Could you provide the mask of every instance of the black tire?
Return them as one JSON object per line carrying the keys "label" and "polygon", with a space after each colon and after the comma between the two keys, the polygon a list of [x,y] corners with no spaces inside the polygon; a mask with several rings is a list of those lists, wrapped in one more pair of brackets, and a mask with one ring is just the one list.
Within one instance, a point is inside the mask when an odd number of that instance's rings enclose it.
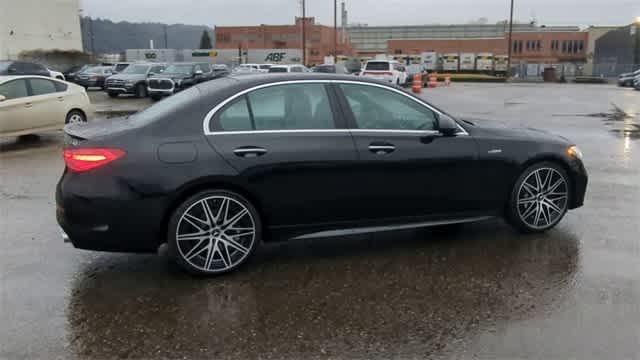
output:
{"label": "black tire", "polygon": [[71,110],[67,115],[65,120],[65,124],[76,123],[86,123],[87,121],[86,115],[81,111],[79,110]]}
{"label": "black tire", "polygon": [[[260,216],[254,206],[242,196],[234,192],[225,190],[207,190],[193,195],[176,208],[169,221],[167,237],[167,248],[169,259],[191,274],[200,275],[219,275],[233,271],[244,264],[250,259],[262,237]],[[224,234],[225,230],[217,231],[224,226],[219,222],[215,222],[213,227],[209,227],[202,221],[206,216],[203,210],[205,206],[197,204],[206,199],[212,212],[217,214],[220,207],[216,208],[216,200],[220,204],[225,204],[220,200],[225,198],[229,199],[227,210],[233,213],[233,209],[247,209],[247,214],[240,218],[245,227],[249,224],[253,225],[253,238],[246,237],[242,240],[243,235],[232,235],[239,236],[237,243],[243,246],[246,252],[240,252],[231,246],[220,245],[220,241],[213,238],[216,232]],[[208,246],[225,246],[226,260],[223,259],[222,253],[218,252],[218,262],[223,262],[223,268],[211,269],[207,265],[207,259],[209,252],[204,256],[201,255]],[[184,240],[178,245],[178,230],[190,229],[194,231],[205,234],[205,240],[200,239]],[[203,222],[197,224],[203,227],[199,229],[191,225],[194,221],[180,221],[187,211],[192,215],[191,211],[201,211],[199,216],[197,212],[195,216]],[[214,252],[209,262],[212,266],[216,253]],[[189,248],[190,244],[182,245],[187,242],[196,243]],[[204,246],[197,250],[202,241]],[[233,255],[228,251],[232,247]],[[193,259],[193,264],[187,258]]]}
{"label": "black tire", "polygon": [[119,93],[115,92],[108,92],[108,96],[112,98],[117,98],[119,97]]}
{"label": "black tire", "polygon": [[137,86],[136,85],[135,96],[139,98],[143,98],[147,97],[147,89],[145,85],[143,84],[139,84]]}
{"label": "black tire", "polygon": [[[524,170],[515,183],[510,195],[506,211],[506,221],[520,231],[526,233],[537,233],[544,232],[554,227],[562,220],[568,209],[570,199],[572,195],[571,180],[563,167],[554,162],[544,161],[530,166]],[[551,178],[547,179],[542,179],[543,183],[539,188],[546,189],[540,193],[531,192],[528,190],[521,190],[525,181],[531,186],[530,177],[537,171],[542,170],[540,178],[545,178],[544,172],[552,169]],[[548,205],[538,205],[541,201],[546,204],[550,202],[546,196],[552,196],[560,198],[560,195],[555,195],[555,190],[546,195],[543,193],[547,192],[549,187],[558,181],[561,176],[564,181],[564,184],[559,185],[558,192],[566,191],[566,195],[563,201],[553,202],[561,211],[552,211]],[[518,205],[518,197],[523,194],[535,200],[528,200],[523,204]],[[546,216],[542,214],[538,215],[539,209],[546,209]],[[544,223],[540,224],[541,220],[548,223]],[[534,212],[529,214],[530,210]]]}
{"label": "black tire", "polygon": [[158,101],[162,99],[162,96],[156,95],[151,95],[150,98],[154,101]]}

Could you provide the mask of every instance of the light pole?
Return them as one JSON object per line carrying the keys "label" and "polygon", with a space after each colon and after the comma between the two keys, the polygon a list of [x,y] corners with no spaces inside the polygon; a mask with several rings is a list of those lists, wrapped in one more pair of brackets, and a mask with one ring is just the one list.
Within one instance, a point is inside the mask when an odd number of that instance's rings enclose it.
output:
{"label": "light pole", "polygon": [[513,21],[514,4],[514,0],[510,0],[510,18],[509,23],[508,44],[508,49],[507,70],[507,78],[508,80],[511,76],[511,67],[512,47],[513,49],[512,43]]}
{"label": "light pole", "polygon": [[305,21],[306,15],[305,0],[302,0],[302,19],[301,23],[302,27],[302,65],[306,65],[306,44]]}
{"label": "light pole", "polygon": [[337,62],[337,39],[338,35],[337,30],[337,0],[334,0],[334,40],[333,38],[334,44],[334,55],[334,62]]}

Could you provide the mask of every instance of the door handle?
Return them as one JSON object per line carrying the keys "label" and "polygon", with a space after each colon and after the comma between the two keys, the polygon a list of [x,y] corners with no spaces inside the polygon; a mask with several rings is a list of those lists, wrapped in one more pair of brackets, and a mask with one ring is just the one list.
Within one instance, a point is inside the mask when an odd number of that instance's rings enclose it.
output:
{"label": "door handle", "polygon": [[29,102],[27,103],[25,103],[24,106],[26,108],[32,108],[33,106],[33,104]]}
{"label": "door handle", "polygon": [[64,101],[64,97],[60,96],[61,97],[57,97],[57,100],[61,102]]}
{"label": "door handle", "polygon": [[371,143],[368,147],[369,151],[376,154],[381,155],[388,154],[394,151],[395,151],[396,147],[394,145],[386,143]]}
{"label": "door handle", "polygon": [[247,146],[248,147],[243,147],[237,148],[233,150],[234,154],[240,157],[254,157],[261,156],[267,153],[267,150],[263,148],[259,147],[255,147]]}

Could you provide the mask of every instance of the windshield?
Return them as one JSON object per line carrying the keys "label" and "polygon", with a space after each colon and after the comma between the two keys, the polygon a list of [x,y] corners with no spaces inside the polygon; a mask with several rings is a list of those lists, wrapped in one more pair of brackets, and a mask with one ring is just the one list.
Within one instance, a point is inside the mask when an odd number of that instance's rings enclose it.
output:
{"label": "windshield", "polygon": [[0,62],[0,71],[4,71],[7,70],[10,64],[10,62]]}
{"label": "windshield", "polygon": [[279,73],[288,72],[286,67],[272,67],[269,69],[269,73]]}
{"label": "windshield", "polygon": [[319,65],[321,66],[317,66],[314,70],[314,72],[323,73],[336,73],[336,67],[333,65]]}
{"label": "windshield", "polygon": [[187,64],[174,64],[167,67],[164,72],[167,73],[190,74],[192,74],[193,70],[193,65]]}
{"label": "windshield", "polygon": [[366,66],[366,70],[383,71],[389,71],[390,67],[390,62],[379,61],[377,62],[368,62]]}
{"label": "windshield", "polygon": [[265,70],[266,70],[270,69],[272,65],[266,64],[264,65],[260,65],[259,68]]}
{"label": "windshield", "polygon": [[102,73],[102,67],[91,67],[84,70],[83,73],[94,74],[98,74]]}
{"label": "windshield", "polygon": [[150,66],[148,65],[130,65],[121,73],[124,74],[146,74]]}

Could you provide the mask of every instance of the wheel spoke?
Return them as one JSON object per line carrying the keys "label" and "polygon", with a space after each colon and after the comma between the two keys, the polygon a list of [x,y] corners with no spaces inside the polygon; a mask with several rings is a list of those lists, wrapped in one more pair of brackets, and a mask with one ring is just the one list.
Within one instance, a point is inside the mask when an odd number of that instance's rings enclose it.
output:
{"label": "wheel spoke", "polygon": [[225,223],[224,222],[223,227],[225,230],[230,227],[236,224],[241,218],[247,214],[248,214],[248,210],[245,208],[242,209],[242,210],[235,215]]}
{"label": "wheel spoke", "polygon": [[[217,213],[214,220],[217,224],[225,222],[227,217],[229,204],[229,199],[225,198],[223,198]],[[222,215],[222,220],[221,218]]]}
{"label": "wheel spoke", "polygon": [[227,243],[222,240],[217,242],[216,247],[221,258],[224,264],[225,268],[227,268],[232,264],[231,260],[226,244]]}
{"label": "wheel spoke", "polygon": [[553,210],[558,213],[562,213],[562,210],[555,204],[551,201],[547,200],[542,202],[550,209]]}
{"label": "wheel spoke", "polygon": [[523,199],[519,199],[518,202],[519,205],[526,204],[533,202],[535,202],[537,200],[536,196],[531,196]]}
{"label": "wheel spoke", "polygon": [[541,210],[542,212],[541,205],[538,203],[536,203],[536,208],[534,221],[534,225],[537,226],[538,226]]}
{"label": "wheel spoke", "polygon": [[522,216],[523,221],[524,220],[531,216],[535,211],[537,207],[537,203],[534,202],[534,203],[527,208]]}
{"label": "wheel spoke", "polygon": [[198,240],[209,237],[208,234],[204,233],[192,233],[190,234],[182,234],[177,236],[177,240],[179,241]]}
{"label": "wheel spoke", "polygon": [[190,260],[197,255],[198,255],[208,247],[209,246],[199,247],[208,239],[202,239],[183,257],[187,260]]}
{"label": "wheel spoke", "polygon": [[186,213],[185,212],[183,219],[199,230],[200,232],[204,232],[206,228],[209,224],[201,219],[198,218],[190,214]]}
{"label": "wheel spoke", "polygon": [[212,265],[214,256],[215,256],[215,252],[217,245],[213,245],[212,246],[211,241],[207,247],[207,254],[205,259],[204,268],[208,270],[210,270]]}
{"label": "wheel spoke", "polygon": [[541,217],[544,221],[544,225],[546,225],[550,223],[550,218],[548,212],[545,212],[545,207],[543,203],[540,203],[540,211]]}
{"label": "wheel spoke", "polygon": [[539,170],[534,172],[536,183],[536,191],[539,192],[542,188],[542,183],[540,175],[541,170]]}
{"label": "wheel spoke", "polygon": [[551,171],[553,170],[548,169],[547,172],[546,177],[545,175],[544,181],[541,185],[540,187],[540,191],[542,191],[546,188],[544,187],[549,184],[551,180],[553,172]]}
{"label": "wheel spoke", "polygon": [[245,236],[252,235],[254,234],[254,230],[253,229],[242,232],[240,232],[233,234],[226,234],[226,236],[231,238],[234,239]]}
{"label": "wheel spoke", "polygon": [[222,240],[226,243],[226,245],[230,246],[234,248],[244,254],[245,254],[250,250],[237,242],[233,239],[228,236],[224,236]]}
{"label": "wheel spoke", "polygon": [[564,184],[564,179],[560,178],[562,179],[560,179],[552,185],[548,186],[550,187],[545,191],[548,193],[553,193],[563,182]]}
{"label": "wheel spoke", "polygon": [[207,199],[205,199],[201,201],[203,208],[205,214],[207,218],[207,225],[209,226],[213,226],[215,222],[215,219],[208,203]]}
{"label": "wheel spoke", "polygon": [[527,191],[531,196],[536,196],[538,192],[538,189],[525,181],[524,183],[523,181],[523,189]]}

